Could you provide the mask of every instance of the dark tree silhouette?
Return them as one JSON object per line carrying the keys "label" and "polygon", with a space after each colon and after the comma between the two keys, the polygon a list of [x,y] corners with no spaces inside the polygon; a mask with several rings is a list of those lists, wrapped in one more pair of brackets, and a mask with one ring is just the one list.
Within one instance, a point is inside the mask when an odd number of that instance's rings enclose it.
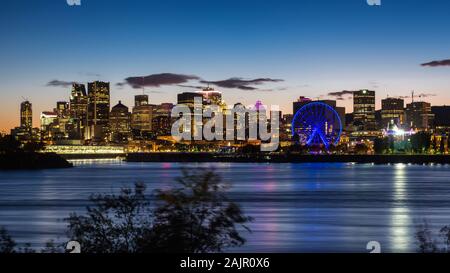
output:
{"label": "dark tree silhouette", "polygon": [[5,229],[3,228],[4,227],[0,228],[0,253],[14,253],[15,251],[16,244],[15,242]]}
{"label": "dark tree silhouette", "polygon": [[239,234],[238,225],[244,229],[250,230],[244,225],[252,219],[245,216],[238,205],[228,200],[225,195],[226,187],[221,181],[220,177],[211,170],[183,170],[183,176],[177,179],[180,186],[173,189],[156,191],[156,207],[152,209],[148,198],[145,194],[145,186],[141,183],[136,184],[134,190],[127,188],[122,189],[119,195],[95,195],[91,197],[94,206],[87,207],[87,215],[72,214],[67,220],[69,224],[68,229],[69,238],[77,241],[81,244],[83,253],[123,253],[146,252],[167,252],[190,253],[220,252],[229,247],[242,246],[246,240]]}
{"label": "dark tree silhouette", "polygon": [[229,201],[225,195],[227,186],[221,183],[221,178],[212,171],[193,171],[183,170],[183,176],[177,179],[181,187],[165,191],[161,190],[157,191],[157,198],[161,203],[155,211],[155,221],[152,233],[154,245],[144,247],[144,249],[153,249],[159,252],[171,252],[196,253],[219,252],[226,248],[240,246],[245,243],[245,239],[241,236],[236,227],[238,225],[249,231],[251,230],[244,224],[252,220],[245,216],[238,205]]}

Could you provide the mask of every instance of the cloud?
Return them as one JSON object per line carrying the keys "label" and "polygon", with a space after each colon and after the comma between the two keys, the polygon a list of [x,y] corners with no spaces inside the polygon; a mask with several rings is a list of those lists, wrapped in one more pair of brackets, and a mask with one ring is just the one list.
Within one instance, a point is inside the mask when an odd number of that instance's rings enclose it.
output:
{"label": "cloud", "polygon": [[274,82],[281,82],[284,80],[278,79],[264,78],[260,78],[248,80],[242,79],[244,78],[234,77],[235,78],[230,78],[225,80],[217,81],[207,81],[203,80],[199,82],[206,84],[211,84],[219,87],[226,88],[230,88],[244,90],[257,90],[259,89],[253,86],[258,85],[260,85],[265,83]]}
{"label": "cloud", "polygon": [[350,95],[354,95],[352,94],[356,91],[342,90],[344,91],[332,92],[328,93],[327,96],[332,97],[333,97],[337,100],[344,100],[344,96]]}
{"label": "cloud", "polygon": [[[427,98],[437,96],[437,94],[431,93],[421,93],[419,94],[414,94],[414,98]],[[410,96],[400,96],[396,98],[405,99],[409,99],[413,97]]]}
{"label": "cloud", "polygon": [[201,89],[205,88],[205,86],[187,85],[176,85],[183,88],[198,89],[200,90]]}
{"label": "cloud", "polygon": [[144,87],[159,87],[162,85],[172,85],[185,83],[191,80],[200,80],[199,76],[191,75],[180,74],[168,73],[163,73],[159,74],[154,74],[142,77],[135,76],[126,78],[124,82],[116,84],[117,86],[122,87],[126,84],[130,85],[133,88],[138,89]]}
{"label": "cloud", "polygon": [[446,66],[450,66],[450,59],[448,59],[444,60],[434,61],[430,62],[421,64],[421,66],[428,67],[433,67]]}
{"label": "cloud", "polygon": [[52,80],[47,83],[46,86],[57,87],[62,87],[66,88],[72,86],[72,84],[76,83],[78,82],[72,81],[66,81],[56,80]]}
{"label": "cloud", "polygon": [[92,77],[97,78],[101,78],[102,76],[101,74],[92,72],[80,72],[79,74],[82,76]]}

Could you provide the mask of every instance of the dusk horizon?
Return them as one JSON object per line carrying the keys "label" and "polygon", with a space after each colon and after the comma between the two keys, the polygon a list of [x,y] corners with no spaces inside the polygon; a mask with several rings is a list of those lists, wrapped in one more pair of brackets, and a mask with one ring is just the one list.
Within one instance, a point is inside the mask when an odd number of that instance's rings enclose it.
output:
{"label": "dusk horizon", "polygon": [[[71,82],[85,83],[99,80],[111,83],[111,107],[120,101],[131,108],[134,95],[142,94],[142,87],[133,83],[133,78],[148,77],[145,89],[151,103],[176,102],[177,93],[197,90],[208,85],[223,93],[224,101],[230,105],[239,102],[249,106],[259,100],[268,105],[279,105],[283,114],[292,114],[292,102],[303,96],[315,99],[337,99],[338,106],[346,107],[347,114],[353,111],[351,96],[341,91],[366,89],[376,91],[376,108],[381,109],[380,100],[387,97],[404,97],[409,104],[412,90],[421,99],[435,105],[450,105],[450,65],[448,49],[450,45],[449,18],[446,14],[450,4],[444,1],[409,1],[407,5],[399,1],[383,1],[382,6],[370,6],[363,0],[341,1],[287,1],[277,2],[231,1],[216,3],[201,1],[187,3],[172,1],[124,1],[82,1],[81,6],[69,6],[65,0],[30,1],[5,1],[0,12],[2,25],[0,33],[5,39],[1,53],[0,89],[3,104],[0,110],[0,131],[7,132],[19,124],[19,104],[24,98],[33,103],[33,126],[39,127],[39,116],[41,112],[54,110],[56,101],[69,101]],[[169,72],[173,77],[160,80],[157,75]]]}

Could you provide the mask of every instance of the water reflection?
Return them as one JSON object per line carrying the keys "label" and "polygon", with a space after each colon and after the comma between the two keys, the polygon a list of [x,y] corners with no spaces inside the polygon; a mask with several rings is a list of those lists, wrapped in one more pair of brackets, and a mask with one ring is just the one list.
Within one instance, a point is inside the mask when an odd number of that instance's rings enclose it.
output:
{"label": "water reflection", "polygon": [[249,225],[254,232],[246,235],[248,242],[244,247],[235,251],[280,252],[366,252],[365,247],[368,241],[380,241],[383,251],[394,252],[415,252],[414,235],[414,220],[425,216],[438,227],[450,224],[450,166],[411,165],[397,164],[393,165],[353,164],[276,164],[216,163],[128,163],[117,160],[73,161],[77,167],[72,169],[25,172],[21,171],[0,173],[0,225],[6,225],[20,241],[43,245],[47,239],[59,236],[64,239],[65,222],[60,221],[73,211],[82,212],[87,204],[88,195],[95,192],[108,193],[138,181],[145,182],[150,191],[175,185],[174,178],[180,175],[180,168],[214,167],[226,183],[233,185],[228,194],[231,199],[241,204],[247,214],[256,219]]}

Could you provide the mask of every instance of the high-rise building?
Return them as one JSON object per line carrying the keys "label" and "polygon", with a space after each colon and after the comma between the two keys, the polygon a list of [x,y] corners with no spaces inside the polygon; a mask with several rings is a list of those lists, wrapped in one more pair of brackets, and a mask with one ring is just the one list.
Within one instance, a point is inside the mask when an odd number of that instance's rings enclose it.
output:
{"label": "high-rise building", "polygon": [[45,111],[41,113],[40,117],[40,121],[41,125],[40,126],[41,132],[41,136],[43,141],[51,141],[53,140],[54,132],[54,127],[57,127],[58,115],[56,112]]}
{"label": "high-rise building", "polygon": [[354,123],[358,128],[358,130],[370,131],[374,131],[377,129],[377,125],[375,117],[375,91],[365,90],[353,91],[354,119]]}
{"label": "high-rise building", "polygon": [[35,142],[40,140],[40,132],[38,128],[32,128],[32,104],[28,101],[23,101],[20,106],[20,127],[17,127],[11,130],[11,135],[17,140],[23,143],[26,143],[31,141]]}
{"label": "high-rise building", "polygon": [[386,98],[381,101],[382,105],[381,114],[381,128],[387,128],[389,124],[394,124],[398,126],[399,127],[403,126],[405,121],[405,117],[404,100],[399,98]]}
{"label": "high-rise building", "polygon": [[70,99],[70,116],[73,121],[74,125],[74,129],[78,139],[84,139],[84,135],[87,122],[87,117],[88,99],[85,86],[84,84],[79,84],[73,83],[72,87]]}
{"label": "high-rise building", "polygon": [[177,95],[177,104],[182,104],[186,105],[191,108],[195,107],[194,106],[194,102],[195,98],[200,98],[203,102],[203,94],[202,94],[198,92],[184,92]]}
{"label": "high-rise building", "polygon": [[21,103],[20,112],[20,127],[24,128],[31,131],[32,127],[32,105],[29,101],[25,101]]}
{"label": "high-rise building", "polygon": [[431,111],[431,104],[426,102],[421,102],[417,101],[419,102],[414,102],[407,104],[406,109],[406,120],[408,128],[416,130],[427,130],[432,128],[433,124],[434,116]]}
{"label": "high-rise building", "polygon": [[130,115],[128,107],[124,105],[120,102],[112,108],[109,118],[110,120],[109,124],[110,124],[111,141],[120,143],[122,142],[126,142],[131,134],[130,119]]}
{"label": "high-rise building", "polygon": [[148,95],[136,95],[135,98],[135,106],[149,105],[148,104],[149,100],[148,99]]}
{"label": "high-rise building", "polygon": [[69,109],[70,109],[69,104],[68,102],[64,101],[58,101],[57,104],[55,111],[58,115],[59,118],[68,118],[70,114]]}
{"label": "high-rise building", "polygon": [[148,103],[148,95],[135,95],[135,105],[133,108],[131,118],[131,130],[132,128],[134,138],[145,138],[145,136],[149,134],[152,130],[153,106]]}
{"label": "high-rise building", "polygon": [[222,103],[222,93],[218,91],[214,90],[214,88],[208,87],[206,88],[205,88],[200,92],[199,92],[203,97],[205,104],[210,104],[221,105]]}
{"label": "high-rise building", "polygon": [[431,109],[431,111],[434,116],[434,126],[439,127],[445,127],[449,128],[450,126],[450,106],[432,106]]}
{"label": "high-rise building", "polygon": [[110,110],[110,82],[102,82],[96,81],[88,84],[88,101],[87,124],[88,128],[87,133],[85,136],[86,139],[94,139],[99,140],[103,139],[108,131],[109,116]]}

